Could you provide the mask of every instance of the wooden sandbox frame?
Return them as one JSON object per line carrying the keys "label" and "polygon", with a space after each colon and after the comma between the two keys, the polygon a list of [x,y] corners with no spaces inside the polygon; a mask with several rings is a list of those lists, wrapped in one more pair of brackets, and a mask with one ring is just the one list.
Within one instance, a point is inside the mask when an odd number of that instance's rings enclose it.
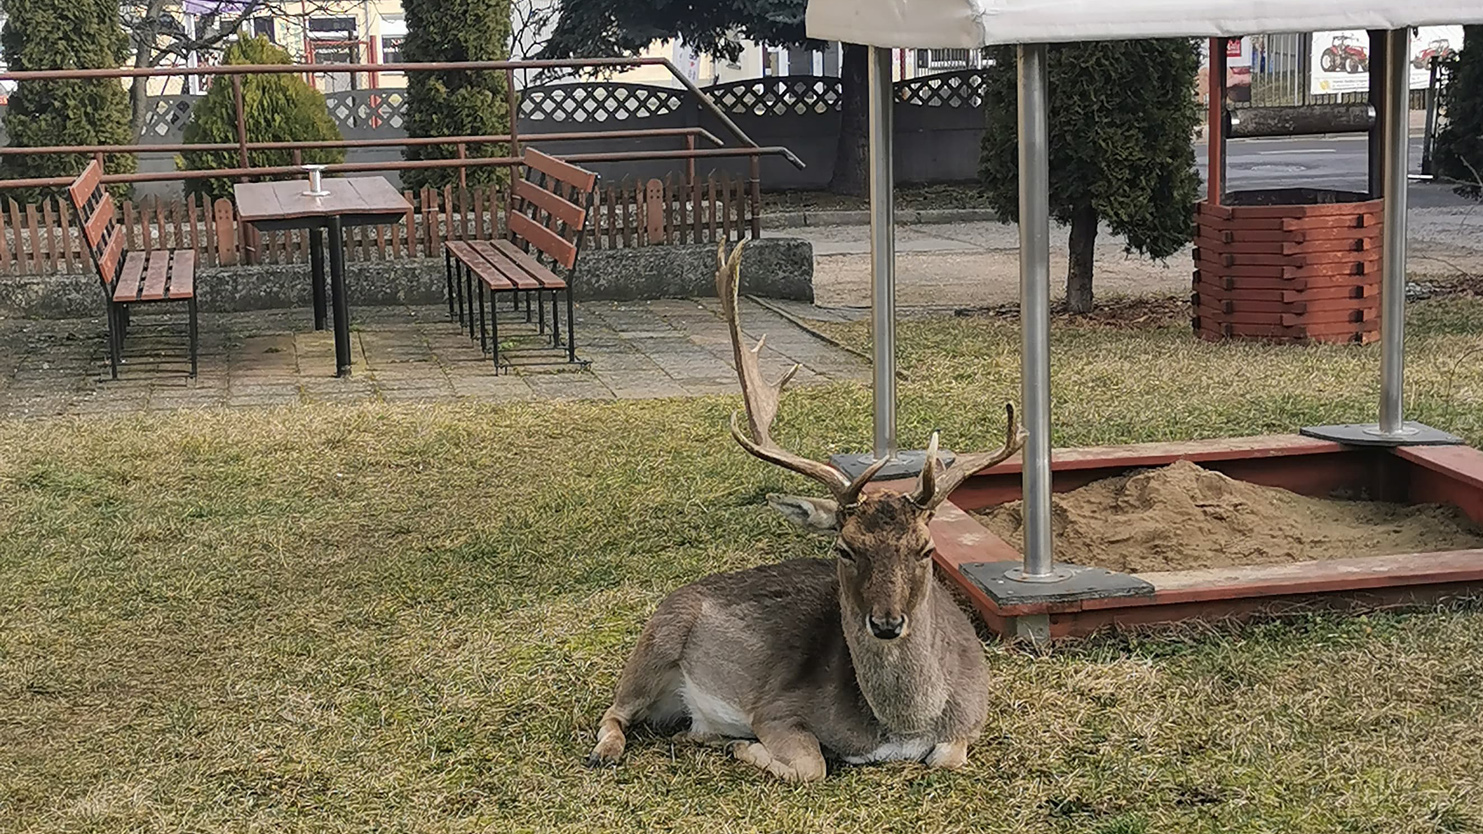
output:
{"label": "wooden sandbox frame", "polygon": [[[1317,608],[1347,610],[1423,604],[1483,592],[1483,549],[1136,574],[1148,586],[1145,593],[1114,596],[1072,595],[1017,602],[1000,596],[969,576],[964,568],[1019,562],[1023,555],[969,514],[1021,498],[1021,461],[1017,458],[974,476],[956,491],[932,523],[939,576],[966,597],[991,630],[1005,637],[1022,637],[1036,641],[1088,635],[1101,629],[1278,614]],[[1440,503],[1455,506],[1476,523],[1483,524],[1483,451],[1462,446],[1360,447],[1293,435],[1272,436],[1060,450],[1052,460],[1053,491],[1064,492],[1135,469],[1189,461],[1239,480],[1319,497],[1345,492],[1398,503]]]}

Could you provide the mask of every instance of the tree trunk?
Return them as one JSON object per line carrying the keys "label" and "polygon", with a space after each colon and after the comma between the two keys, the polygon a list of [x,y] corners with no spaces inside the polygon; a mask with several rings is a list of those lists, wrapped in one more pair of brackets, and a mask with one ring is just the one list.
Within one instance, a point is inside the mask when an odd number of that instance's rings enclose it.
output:
{"label": "tree trunk", "polygon": [[841,120],[834,168],[829,187],[830,192],[864,197],[868,187],[868,69],[870,54],[869,47],[852,44],[844,44],[841,65]]}
{"label": "tree trunk", "polygon": [[1082,205],[1073,212],[1069,238],[1069,259],[1066,289],[1067,307],[1070,312],[1079,314],[1092,312],[1094,306],[1093,285],[1094,251],[1099,221],[1098,213],[1091,205]]}
{"label": "tree trunk", "polygon": [[[148,102],[148,78],[133,78],[131,82],[129,92],[131,115],[131,135],[139,142],[145,123]],[[136,47],[135,68],[148,68],[148,46],[141,46]]]}

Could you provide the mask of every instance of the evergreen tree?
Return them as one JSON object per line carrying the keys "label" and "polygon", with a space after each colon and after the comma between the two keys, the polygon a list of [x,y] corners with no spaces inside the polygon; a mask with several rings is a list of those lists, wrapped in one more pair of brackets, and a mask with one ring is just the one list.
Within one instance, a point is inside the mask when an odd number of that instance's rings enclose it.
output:
{"label": "evergreen tree", "polygon": [[[1053,219],[1070,227],[1066,302],[1074,313],[1093,309],[1093,252],[1100,222],[1127,240],[1128,250],[1163,259],[1179,251],[1192,237],[1194,206],[1201,188],[1191,140],[1200,115],[1192,93],[1200,63],[1198,44],[1186,39],[1071,43],[1049,46],[1048,73],[1050,206]],[[1018,219],[1017,61],[1014,47],[994,48],[985,91],[987,118],[980,175],[995,210],[1007,223]]]}
{"label": "evergreen tree", "polygon": [[1440,105],[1446,109],[1447,125],[1437,136],[1433,153],[1434,171],[1440,176],[1457,182],[1456,193],[1476,199],[1483,198],[1483,25],[1464,27],[1464,47],[1451,61],[1451,76]]}
{"label": "evergreen tree", "polygon": [[[242,84],[244,121],[249,142],[338,141],[343,136],[328,112],[324,96],[295,74],[243,75]],[[184,129],[183,142],[187,144],[235,143],[237,139],[234,93],[229,77],[217,76],[206,96],[193,106],[191,119]],[[228,49],[222,62],[235,65],[284,65],[294,63],[287,52],[263,37],[243,39]],[[240,167],[239,151],[187,151],[181,154],[179,166],[192,171]],[[186,192],[204,195],[210,199],[232,196],[232,181],[224,178],[187,180]],[[293,165],[293,152],[288,150],[250,150],[248,160],[253,167]],[[344,149],[315,149],[300,152],[305,163],[334,163],[344,161]]]}
{"label": "evergreen tree", "polygon": [[[511,120],[505,71],[444,70],[408,73],[407,132],[412,137],[507,134]],[[408,32],[402,48],[406,62],[496,61],[507,58],[510,32],[510,0],[403,0]],[[405,187],[439,186],[458,182],[458,168],[412,169],[401,174]],[[410,146],[403,151],[407,160],[452,159],[457,157],[456,145]],[[469,146],[466,153],[470,158],[503,156],[509,152],[506,145]],[[500,173],[491,167],[467,168],[467,181],[471,184],[492,182]]]}
{"label": "evergreen tree", "polygon": [[[8,67],[13,71],[118,68],[127,56],[127,38],[121,26],[118,3],[105,0],[2,0],[6,21],[0,40]],[[132,144],[128,96],[119,79],[33,80],[20,82],[10,97],[4,123],[10,147]],[[84,155],[37,155],[5,156],[0,172],[7,178],[71,177],[81,172],[91,157]],[[110,173],[129,173],[138,169],[134,155],[117,154],[105,159],[105,170]],[[42,194],[33,191],[26,193],[11,192],[16,199],[34,200]]]}

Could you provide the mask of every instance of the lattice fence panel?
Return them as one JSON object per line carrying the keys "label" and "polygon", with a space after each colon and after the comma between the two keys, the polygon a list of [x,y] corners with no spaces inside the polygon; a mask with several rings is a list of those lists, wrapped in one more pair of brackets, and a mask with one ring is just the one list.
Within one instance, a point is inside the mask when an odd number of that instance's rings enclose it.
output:
{"label": "lattice fence panel", "polygon": [[673,89],[643,85],[608,83],[564,84],[528,88],[522,91],[519,107],[521,117],[533,121],[568,122],[587,123],[651,118],[668,115],[679,111],[686,103],[687,93]]}
{"label": "lattice fence panel", "polygon": [[821,114],[839,109],[841,88],[840,79],[809,76],[782,76],[734,82],[712,86],[703,90],[727,113],[766,116]]}
{"label": "lattice fence panel", "polygon": [[909,104],[932,107],[975,108],[982,106],[985,83],[984,73],[979,69],[929,75],[898,83],[896,87],[896,97],[898,101]]}

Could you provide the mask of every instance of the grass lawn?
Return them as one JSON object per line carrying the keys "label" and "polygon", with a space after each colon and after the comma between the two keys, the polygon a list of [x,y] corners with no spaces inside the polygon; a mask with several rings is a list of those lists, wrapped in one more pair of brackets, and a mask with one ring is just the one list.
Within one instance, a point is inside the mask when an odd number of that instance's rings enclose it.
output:
{"label": "grass lawn", "polygon": [[[1314,617],[1238,628],[1100,638],[1037,655],[989,645],[991,721],[962,773],[937,773],[906,765],[842,769],[815,787],[786,787],[722,756],[639,734],[622,768],[589,772],[581,764],[628,648],[660,596],[699,574],[825,551],[825,544],[796,532],[762,505],[765,491],[810,487],[743,454],[723,428],[736,399],[686,401],[206,412],[136,419],[0,423],[0,831],[971,832],[1456,832],[1483,831],[1483,611],[1475,606],[1357,618]],[[1378,373],[1376,349],[1219,347],[1197,342],[1182,328],[1121,329],[1062,323],[1055,328],[1057,442],[1077,445],[1257,433],[1373,416]],[[1017,396],[1016,325],[988,319],[942,319],[903,324],[903,441],[918,444],[934,426],[954,448],[988,446],[1001,430],[1000,402]],[[1411,415],[1483,443],[1483,301],[1451,299],[1416,306],[1408,387]],[[790,393],[779,436],[808,453],[860,449],[869,440],[868,390],[844,385]],[[866,334],[854,325],[835,334],[863,346]]]}

